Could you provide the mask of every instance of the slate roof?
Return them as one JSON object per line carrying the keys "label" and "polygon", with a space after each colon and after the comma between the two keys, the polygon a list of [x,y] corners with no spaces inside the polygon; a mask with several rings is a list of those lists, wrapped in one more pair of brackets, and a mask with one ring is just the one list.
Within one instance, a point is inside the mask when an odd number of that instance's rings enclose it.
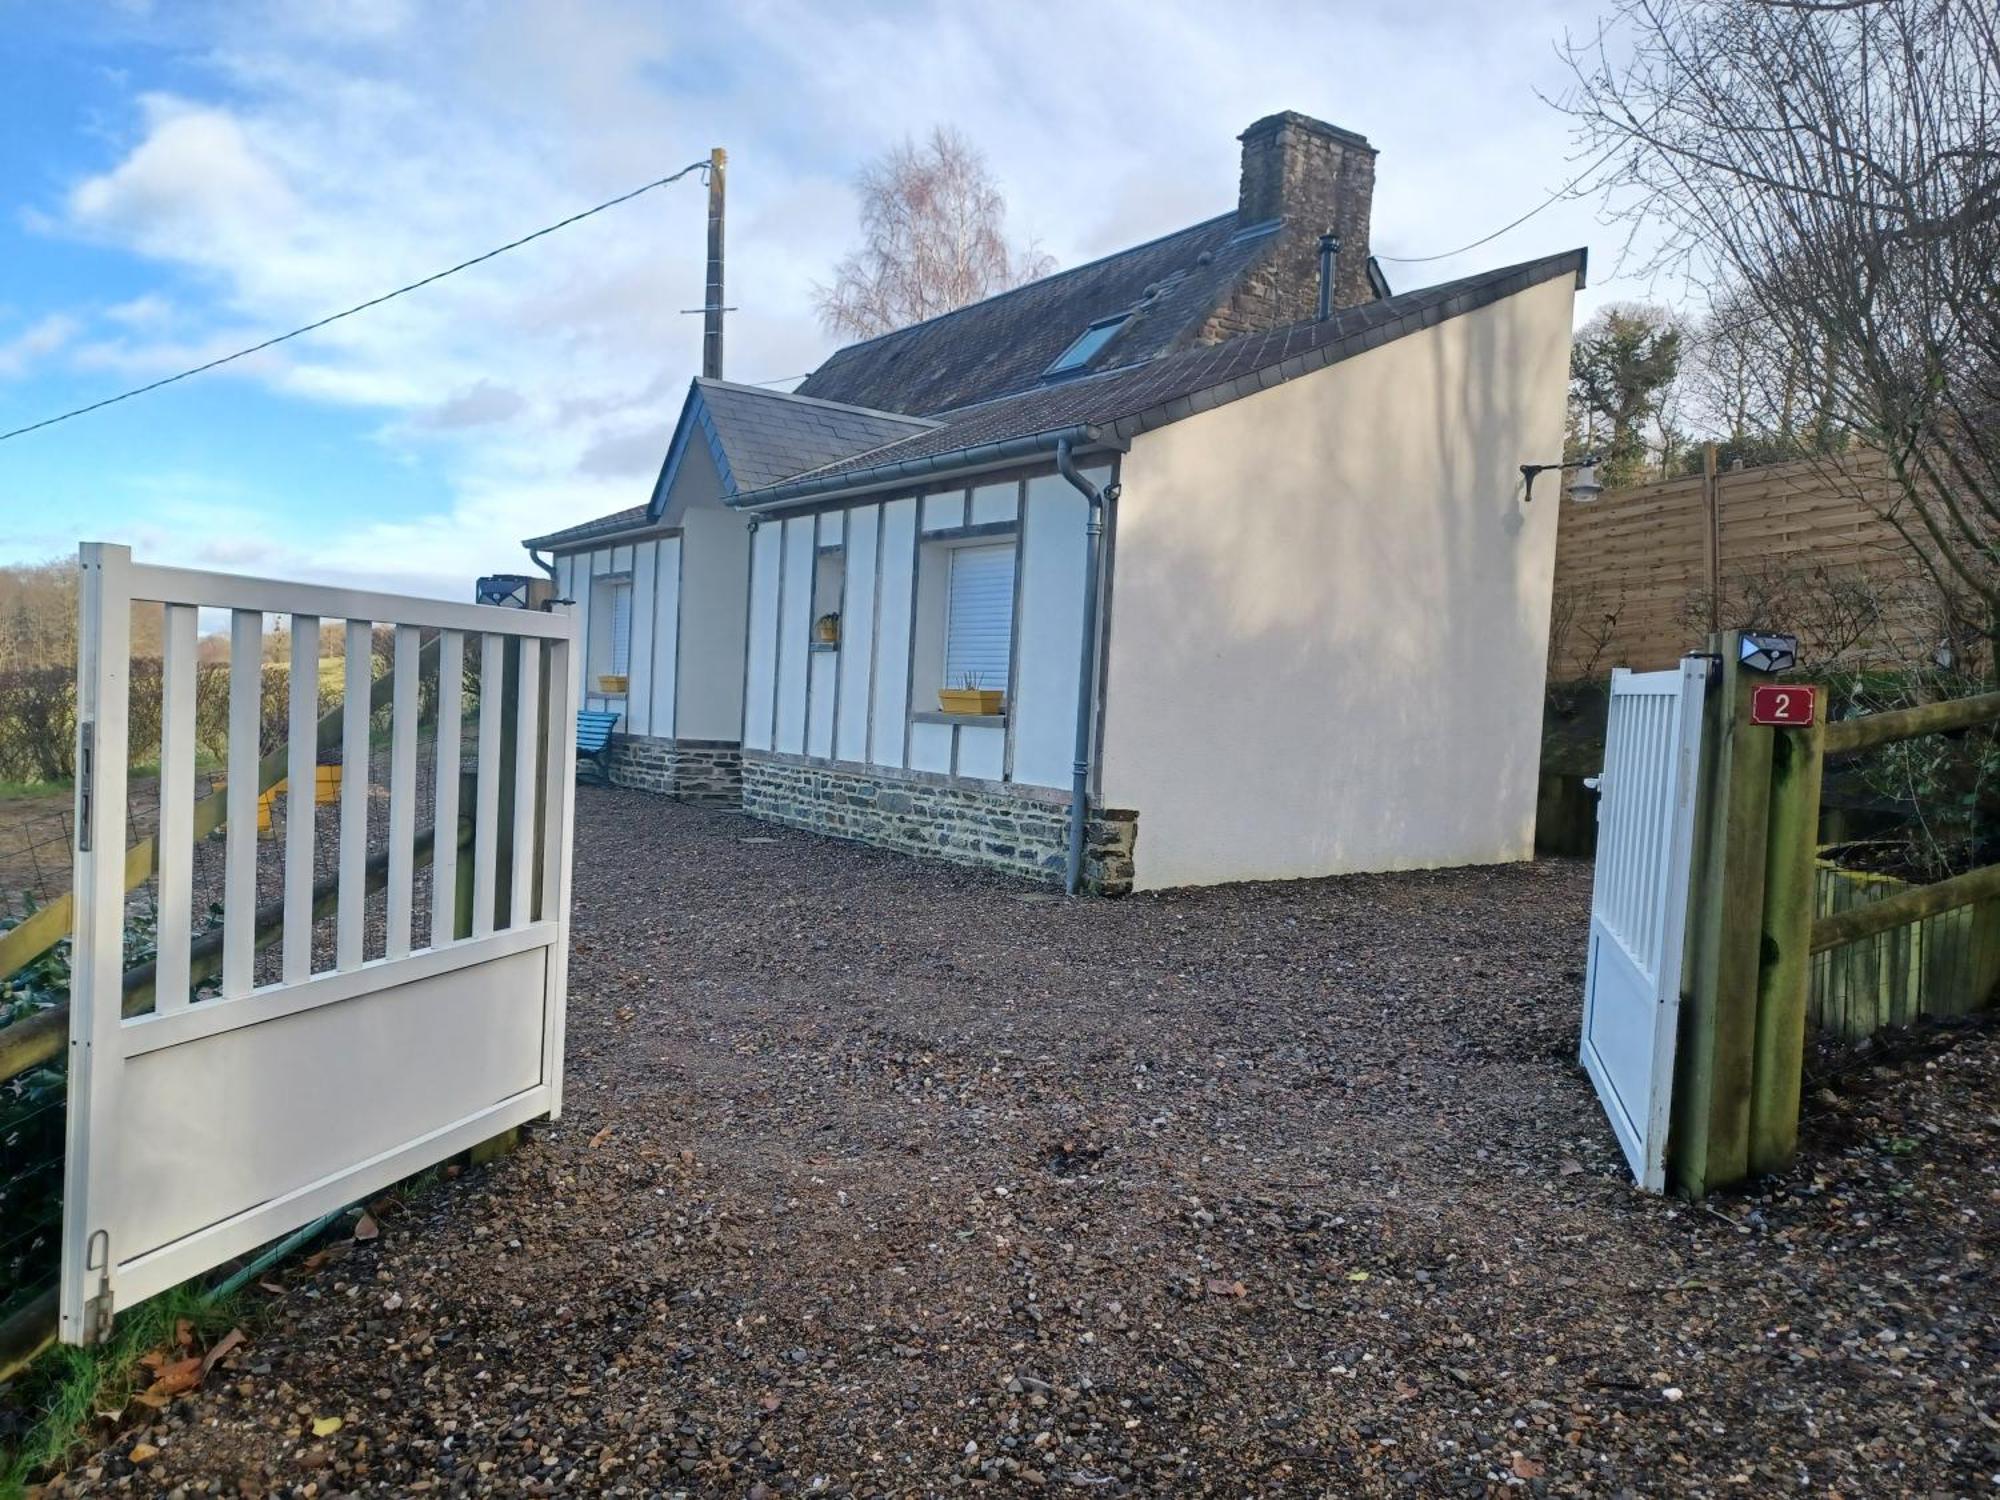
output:
{"label": "slate roof", "polygon": [[1191,338],[1246,270],[1269,248],[1279,221],[1242,229],[1233,211],[1182,230],[835,352],[796,389],[798,393],[887,411],[932,414],[1036,386],[1055,359],[1093,322],[1138,308],[1139,312],[1093,362],[1097,368],[1154,358]]}
{"label": "slate roof", "polygon": [[882,448],[845,458],[759,491],[740,491],[729,502],[744,507],[810,499],[960,465],[1001,444],[1017,450],[1080,428],[1094,429],[1098,441],[1117,441],[1290,380],[1561,276],[1584,277],[1586,252],[1575,250],[1341,310],[1324,321],[1310,321],[1167,354],[1148,362],[1048,385],[939,414],[940,425]]}
{"label": "slate roof", "polygon": [[630,530],[645,525],[649,508],[643,505],[626,509],[538,537],[526,539],[521,545],[532,550],[566,546]]}
{"label": "slate roof", "polygon": [[761,488],[813,468],[929,430],[934,424],[922,419],[749,385],[699,378],[692,383],[700,395],[697,420],[706,420],[726,492]]}
{"label": "slate roof", "polygon": [[697,430],[706,441],[723,481],[725,497],[739,489],[757,489],[932,429],[936,424],[925,419],[867,409],[731,382],[699,378],[693,381],[651,501],[524,542],[529,549],[568,548],[644,527],[661,509],[680,454]]}

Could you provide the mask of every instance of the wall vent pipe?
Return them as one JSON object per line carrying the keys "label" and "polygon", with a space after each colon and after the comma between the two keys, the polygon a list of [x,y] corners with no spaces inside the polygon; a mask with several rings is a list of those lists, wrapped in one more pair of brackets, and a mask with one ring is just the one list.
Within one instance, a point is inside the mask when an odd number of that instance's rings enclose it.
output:
{"label": "wall vent pipe", "polygon": [[1340,246],[1340,238],[1334,233],[1323,233],[1318,240],[1318,274],[1316,318],[1319,322],[1330,318],[1334,303],[1335,276]]}

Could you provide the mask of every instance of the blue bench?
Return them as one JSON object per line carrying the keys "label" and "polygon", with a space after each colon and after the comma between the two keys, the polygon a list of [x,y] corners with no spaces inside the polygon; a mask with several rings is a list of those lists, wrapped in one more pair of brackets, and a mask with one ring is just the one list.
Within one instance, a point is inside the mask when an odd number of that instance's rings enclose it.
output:
{"label": "blue bench", "polygon": [[584,709],[577,712],[576,745],[580,764],[587,759],[595,765],[597,781],[609,783],[607,756],[612,732],[621,715],[618,711]]}

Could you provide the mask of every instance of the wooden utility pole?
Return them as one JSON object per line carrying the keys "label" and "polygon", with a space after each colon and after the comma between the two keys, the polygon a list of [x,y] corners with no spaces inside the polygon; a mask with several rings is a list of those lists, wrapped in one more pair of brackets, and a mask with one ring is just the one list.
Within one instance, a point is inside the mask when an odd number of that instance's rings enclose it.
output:
{"label": "wooden utility pole", "polygon": [[1704,533],[1708,604],[1708,630],[1712,637],[1720,631],[1720,536],[1719,491],[1717,447],[1714,443],[1706,443],[1703,450],[1703,494],[1705,529]]}
{"label": "wooden utility pole", "polygon": [[724,261],[724,223],[726,151],[719,147],[712,149],[707,174],[708,198],[707,267],[704,305],[703,376],[710,379],[722,379],[723,369]]}

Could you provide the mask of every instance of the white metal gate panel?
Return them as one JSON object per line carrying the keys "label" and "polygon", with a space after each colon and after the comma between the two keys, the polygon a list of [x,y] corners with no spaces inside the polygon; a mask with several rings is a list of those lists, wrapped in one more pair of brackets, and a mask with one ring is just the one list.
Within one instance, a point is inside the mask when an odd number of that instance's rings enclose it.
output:
{"label": "white metal gate panel", "polygon": [[1637,674],[1618,668],[1611,680],[1603,770],[1599,780],[1598,831],[1580,1054],[1639,1186],[1653,1192],[1663,1191],[1683,951],[1700,767],[1702,706],[1710,665],[1705,658],[1689,657],[1674,670]]}
{"label": "white metal gate panel", "polygon": [[[114,1313],[517,1124],[560,1112],[579,651],[569,607],[547,614],[133,564],[127,548],[87,543],[82,550],[69,1100],[60,1331],[66,1343],[101,1339]],[[157,945],[151,1009],[125,1014],[126,866],[147,857],[126,827],[133,604],[163,608]],[[198,996],[190,988],[198,612],[228,613],[228,779],[224,811],[219,986]],[[290,816],[293,790],[309,812],[315,795],[321,625],[346,621],[341,790],[334,859],[318,860],[316,816]],[[283,849],[265,872],[283,900],[264,904],[265,931],[281,925],[282,969],[259,984],[258,799],[281,767],[287,783]],[[285,617],[292,645],[287,742],[276,763],[260,754],[265,617]],[[369,853],[370,726],[384,691],[372,677],[373,630],[393,626],[383,848]],[[437,754],[434,782],[418,783],[419,675],[436,651]],[[461,740],[461,672],[467,659],[482,663],[476,739]],[[469,858],[470,935],[454,935],[461,857]],[[430,851],[431,922],[415,930],[419,864]],[[477,750],[472,806],[460,807],[461,755]],[[332,939],[315,954],[312,919],[333,903]],[[417,825],[420,791],[430,793],[435,839]],[[510,659],[518,691],[510,704],[495,690]],[[369,936],[369,889],[379,886],[380,937]],[[504,902],[495,862],[511,838]],[[513,791],[511,825],[501,827],[503,788]]]}

